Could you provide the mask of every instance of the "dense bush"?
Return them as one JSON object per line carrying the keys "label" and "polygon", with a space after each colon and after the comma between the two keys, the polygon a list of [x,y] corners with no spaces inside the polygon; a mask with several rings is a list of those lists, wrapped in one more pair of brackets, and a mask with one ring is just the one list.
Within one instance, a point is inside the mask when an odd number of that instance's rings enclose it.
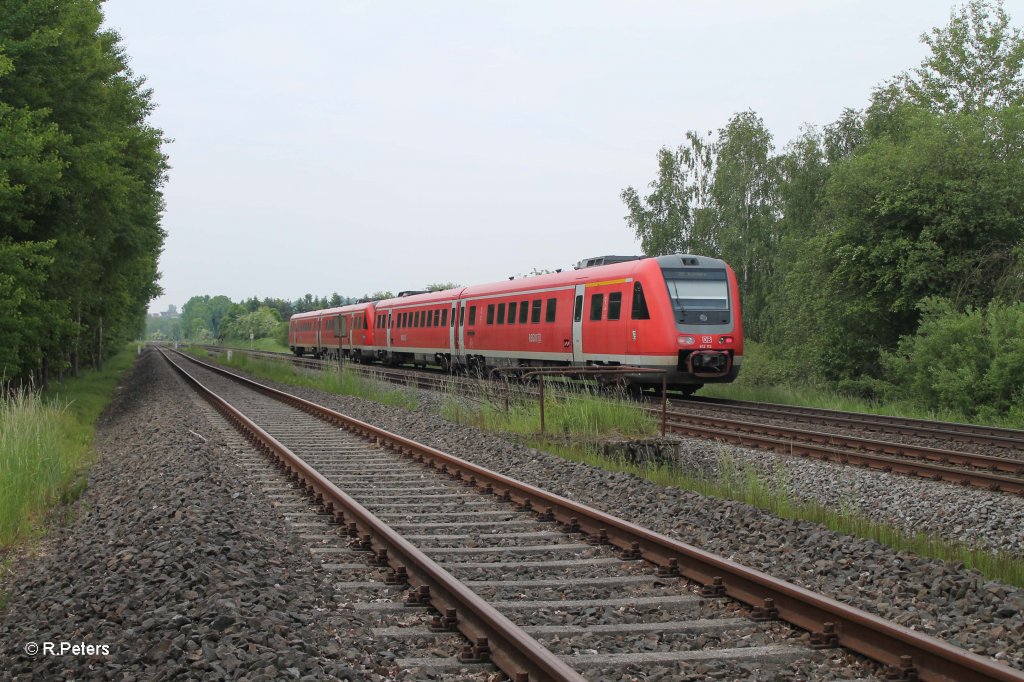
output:
{"label": "dense bush", "polygon": [[1009,416],[1016,418],[1024,417],[1024,304],[994,301],[984,308],[959,311],[946,299],[929,298],[919,306],[923,318],[916,335],[902,337],[896,351],[882,354],[882,363],[894,397],[915,401],[928,408],[954,410],[968,416],[992,417]]}

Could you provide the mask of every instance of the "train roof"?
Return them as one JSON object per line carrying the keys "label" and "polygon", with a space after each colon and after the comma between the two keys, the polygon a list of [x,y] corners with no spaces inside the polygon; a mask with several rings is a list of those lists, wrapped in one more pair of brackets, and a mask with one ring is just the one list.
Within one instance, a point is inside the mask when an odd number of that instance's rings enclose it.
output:
{"label": "train roof", "polygon": [[340,314],[364,311],[368,307],[373,308],[373,302],[366,302],[362,303],[350,304],[343,306],[330,308],[293,314],[288,320],[298,320],[312,318],[317,318],[324,315],[335,314]]}
{"label": "train roof", "polygon": [[452,289],[402,296],[376,302],[379,307],[394,307],[414,305],[434,304],[459,298],[465,287],[460,287]]}

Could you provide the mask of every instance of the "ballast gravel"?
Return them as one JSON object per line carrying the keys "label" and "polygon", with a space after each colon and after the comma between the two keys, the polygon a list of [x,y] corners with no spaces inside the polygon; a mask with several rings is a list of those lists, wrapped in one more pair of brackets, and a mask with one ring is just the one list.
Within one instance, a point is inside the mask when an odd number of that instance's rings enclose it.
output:
{"label": "ballast gravel", "polygon": [[[1024,589],[989,580],[965,566],[892,550],[873,541],[838,534],[814,523],[783,519],[749,505],[659,486],[625,473],[616,473],[570,462],[491,433],[452,424],[439,416],[437,395],[419,391],[419,408],[409,412],[353,397],[264,382],[372,424],[539,487],[595,507],[625,519],[827,595],[915,630],[921,631],[1024,670]],[[1021,547],[1021,500],[1010,496],[813,462],[789,460],[786,465],[798,497],[813,498],[836,510],[859,498],[861,512],[913,531],[959,536],[1007,550]],[[759,451],[695,439],[680,439],[681,457],[705,468],[721,461],[722,454],[770,470],[774,456]]]}
{"label": "ballast gravel", "polygon": [[344,659],[345,651],[328,619],[333,591],[312,564],[309,553],[232,461],[196,435],[210,434],[210,426],[157,354],[147,352],[122,386],[99,429],[98,449],[101,457],[90,472],[86,493],[72,506],[73,520],[55,527],[33,554],[16,562],[0,587],[9,601],[0,613],[0,678],[19,680],[62,679],[245,679],[249,680],[380,679],[370,670]]}

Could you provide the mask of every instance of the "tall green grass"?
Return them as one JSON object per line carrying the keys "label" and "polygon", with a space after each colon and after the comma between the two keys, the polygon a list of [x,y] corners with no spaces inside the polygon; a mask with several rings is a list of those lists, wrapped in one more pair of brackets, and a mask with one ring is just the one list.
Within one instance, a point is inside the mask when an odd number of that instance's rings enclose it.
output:
{"label": "tall green grass", "polygon": [[417,390],[404,387],[396,387],[385,382],[376,380],[348,367],[344,362],[332,369],[310,370],[294,367],[286,360],[254,358],[241,353],[233,354],[229,361],[225,353],[211,354],[197,348],[188,348],[189,352],[197,356],[206,356],[218,364],[279,383],[315,389],[330,393],[359,397],[386,405],[411,410],[418,406]]}
{"label": "tall green grass", "polygon": [[[569,394],[552,392],[545,395],[544,410],[544,431],[549,438],[568,439],[579,442],[595,442],[613,437],[648,437],[659,433],[658,423],[634,402],[625,399],[604,397],[588,393]],[[471,425],[484,430],[511,433],[521,436],[532,436],[540,432],[540,404],[538,398],[511,387],[511,394],[500,393],[493,382],[482,382],[478,391],[473,396],[459,395],[452,390],[446,391],[441,407],[442,416],[452,422]]]}
{"label": "tall green grass", "polygon": [[221,346],[225,348],[231,348],[266,351],[291,354],[291,350],[288,346],[281,343],[277,338],[265,337],[251,341],[242,339],[232,339],[216,342]]}
{"label": "tall green grass", "polygon": [[96,419],[109,402],[122,375],[132,364],[137,350],[132,346],[110,360],[102,372],[85,371],[80,377],[54,384],[45,392],[14,393],[0,397],[0,547],[8,546],[29,536],[49,507],[78,496],[84,489],[84,482],[75,480],[83,468],[91,462]]}

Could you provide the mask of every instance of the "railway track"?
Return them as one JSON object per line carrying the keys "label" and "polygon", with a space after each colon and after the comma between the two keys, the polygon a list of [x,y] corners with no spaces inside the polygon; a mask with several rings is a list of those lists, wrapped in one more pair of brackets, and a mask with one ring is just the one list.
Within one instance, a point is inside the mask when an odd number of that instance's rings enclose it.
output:
{"label": "railway track", "polygon": [[[379,615],[406,614],[398,623],[383,624],[374,632],[378,637],[429,647],[429,657],[401,650],[397,664],[405,669],[453,670],[475,662],[494,662],[514,680],[603,678],[610,673],[669,679],[688,666],[725,675],[797,665],[826,669],[833,654],[824,654],[809,646],[846,646],[892,667],[890,679],[1024,680],[1023,674],[824,597],[428,448],[293,397],[227,377],[223,369],[189,369],[222,395],[205,397],[249,433],[314,500],[296,503],[294,516],[323,524],[326,519],[341,525],[351,546],[326,548],[334,569],[353,572],[352,589],[365,589],[378,598],[360,607]],[[388,598],[404,583],[411,585],[405,607]],[[409,619],[408,612],[430,604],[437,615]],[[776,621],[780,618],[813,632],[810,639]],[[384,572],[384,578],[367,577],[367,571]],[[362,553],[370,565],[352,558]]]}
{"label": "railway track", "polygon": [[[1006,493],[1024,495],[1024,432],[986,427],[796,407],[699,398],[673,401],[667,413],[666,430],[678,434],[770,450],[780,454],[810,458]],[[433,390],[457,390],[480,392],[480,381],[440,373],[354,366],[377,379]],[[337,364],[309,358],[296,358],[282,354],[256,351],[253,355],[278,359],[289,359],[298,366],[317,369]],[[528,387],[516,386],[511,392],[520,397],[533,394]],[[791,422],[827,427],[827,431],[793,426]],[[660,420],[660,408],[650,407],[649,411]],[[850,429],[869,434],[853,435],[842,431]],[[975,451],[980,446],[992,452]]]}

